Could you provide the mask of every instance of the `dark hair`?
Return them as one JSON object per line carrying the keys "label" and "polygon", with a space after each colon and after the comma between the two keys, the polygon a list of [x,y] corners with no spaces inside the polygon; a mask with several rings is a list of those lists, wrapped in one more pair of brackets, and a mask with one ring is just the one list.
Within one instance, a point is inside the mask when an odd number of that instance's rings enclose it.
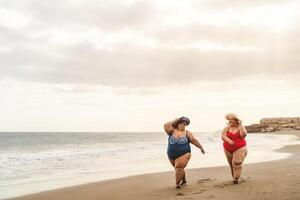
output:
{"label": "dark hair", "polygon": [[177,121],[176,121],[172,123],[172,127],[175,129],[178,127],[179,121],[178,119]]}

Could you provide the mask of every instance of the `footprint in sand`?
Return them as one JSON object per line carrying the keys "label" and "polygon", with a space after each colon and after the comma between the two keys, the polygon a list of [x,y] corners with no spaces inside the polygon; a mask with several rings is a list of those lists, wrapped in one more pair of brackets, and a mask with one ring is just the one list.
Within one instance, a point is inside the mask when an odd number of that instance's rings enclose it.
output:
{"label": "footprint in sand", "polygon": [[204,192],[205,191],[207,191],[203,189],[203,190],[198,191],[193,193],[194,194],[200,194]]}
{"label": "footprint in sand", "polygon": [[180,192],[175,195],[177,196],[184,196],[184,194]]}
{"label": "footprint in sand", "polygon": [[199,184],[201,184],[213,181],[214,180],[212,180],[208,178],[209,179],[201,179],[196,182]]}
{"label": "footprint in sand", "polygon": [[218,184],[215,185],[213,186],[221,189],[229,185],[233,185],[232,181],[228,181],[220,184]]}
{"label": "footprint in sand", "polygon": [[[232,181],[229,181],[219,184],[213,186],[219,188],[221,189],[227,186],[231,185],[235,185]],[[239,181],[239,183],[241,183],[245,182],[249,179],[251,178],[249,177],[245,178],[241,178]]]}

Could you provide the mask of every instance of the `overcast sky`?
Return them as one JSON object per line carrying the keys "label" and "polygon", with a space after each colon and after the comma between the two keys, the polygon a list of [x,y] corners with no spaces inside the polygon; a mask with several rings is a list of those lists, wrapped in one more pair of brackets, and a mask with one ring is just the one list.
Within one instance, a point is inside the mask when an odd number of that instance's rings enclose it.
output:
{"label": "overcast sky", "polygon": [[71,0],[67,1],[55,0],[1,0],[0,7],[0,131],[161,131],[164,122],[184,115],[191,119],[190,131],[212,131],[221,129],[225,124],[224,115],[228,112],[237,112],[246,124],[257,122],[263,117],[300,116],[300,56],[300,22],[300,1],[269,0],[261,1],[245,0],[241,1],[229,0],[187,0],[183,1],[165,0]]}

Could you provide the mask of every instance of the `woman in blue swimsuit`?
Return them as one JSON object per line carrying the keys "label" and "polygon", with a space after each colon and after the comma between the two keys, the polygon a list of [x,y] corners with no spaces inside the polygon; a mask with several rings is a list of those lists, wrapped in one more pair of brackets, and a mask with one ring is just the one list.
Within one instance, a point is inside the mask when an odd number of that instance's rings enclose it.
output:
{"label": "woman in blue swimsuit", "polygon": [[185,129],[186,126],[189,125],[190,121],[187,117],[181,117],[164,124],[164,128],[165,132],[169,135],[168,142],[168,148],[167,152],[170,162],[175,169],[176,179],[176,188],[181,188],[181,186],[187,183],[185,177],[185,173],[184,168],[186,167],[191,156],[191,152],[190,143],[191,143],[200,149],[203,154],[206,154],[202,146],[199,142],[193,135],[191,132]]}

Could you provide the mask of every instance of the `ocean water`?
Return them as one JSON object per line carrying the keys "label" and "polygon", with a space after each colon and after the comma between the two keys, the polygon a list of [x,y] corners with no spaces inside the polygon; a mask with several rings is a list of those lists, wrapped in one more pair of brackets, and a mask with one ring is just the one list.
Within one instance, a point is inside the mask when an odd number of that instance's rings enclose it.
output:
{"label": "ocean water", "polygon": [[[2,132],[0,135],[0,199],[48,190],[62,187],[116,178],[139,174],[173,170],[169,162],[166,154],[167,144],[167,135],[164,133],[134,133],[124,132],[116,133],[66,132]],[[291,135],[261,134],[248,134],[247,141],[249,153],[244,163],[250,163],[267,161],[286,158],[290,154],[277,152],[273,151],[285,145],[299,143],[295,136]],[[212,133],[194,133],[206,150],[206,155],[202,155],[200,151],[196,147],[192,146],[192,158],[187,168],[199,168],[203,167],[227,165],[227,162],[223,152],[222,142],[220,136],[220,132]]]}

